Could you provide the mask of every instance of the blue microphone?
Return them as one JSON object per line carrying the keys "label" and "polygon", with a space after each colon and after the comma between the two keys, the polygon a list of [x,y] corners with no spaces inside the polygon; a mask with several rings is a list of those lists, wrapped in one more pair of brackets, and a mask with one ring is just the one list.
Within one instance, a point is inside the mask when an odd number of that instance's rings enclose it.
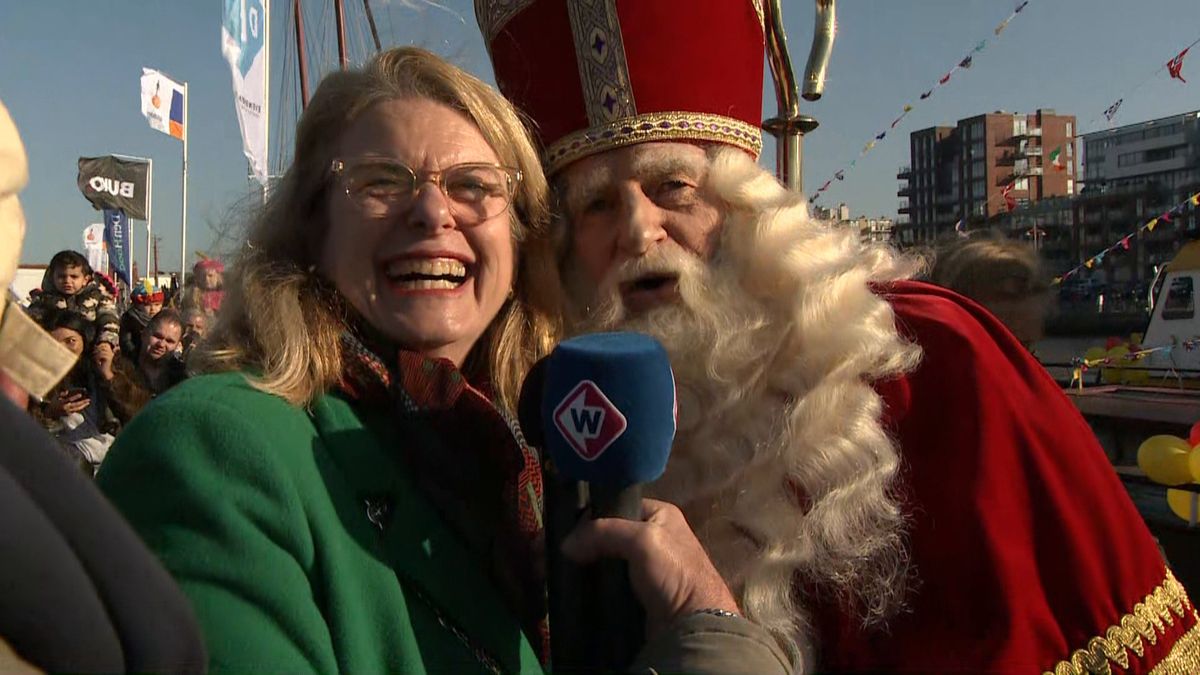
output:
{"label": "blue microphone", "polygon": [[[657,340],[639,333],[615,332],[586,335],[561,342],[547,359],[541,410],[542,428],[546,449],[560,473],[567,478],[588,483],[592,492],[618,490],[658,479],[665,469],[675,433],[676,401],[674,380],[667,352]],[[633,518],[640,519],[640,506]]]}
{"label": "blue microphone", "polygon": [[625,561],[611,560],[580,568],[558,554],[561,543],[582,517],[641,520],[641,485],[656,480],[665,470],[676,428],[675,382],[666,351],[655,339],[635,332],[592,334],[566,340],[531,370],[524,384],[518,409],[521,425],[531,443],[541,448],[545,460],[545,499],[552,668],[556,673],[609,672],[626,669],[644,642],[644,612],[632,594]]}

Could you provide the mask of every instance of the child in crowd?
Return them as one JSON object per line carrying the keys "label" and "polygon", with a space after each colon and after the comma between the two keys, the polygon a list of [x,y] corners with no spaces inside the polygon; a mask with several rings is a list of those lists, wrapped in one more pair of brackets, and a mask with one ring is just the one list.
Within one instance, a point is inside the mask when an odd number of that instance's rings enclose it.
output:
{"label": "child in crowd", "polygon": [[43,278],[41,291],[32,301],[27,311],[34,320],[43,323],[53,314],[65,310],[76,312],[95,325],[96,342],[118,345],[119,322],[114,299],[93,277],[93,271],[85,257],[76,251],[64,250],[54,255]]}
{"label": "child in crowd", "polygon": [[219,309],[223,298],[223,280],[224,266],[222,262],[214,258],[205,258],[194,265],[191,281],[193,285],[184,296],[183,309],[198,309],[210,317],[214,316]]}
{"label": "child in crowd", "polygon": [[134,287],[131,293],[131,307],[122,315],[120,323],[120,351],[127,357],[136,361],[141,352],[141,337],[150,320],[162,310],[165,298],[163,290],[147,281]]}

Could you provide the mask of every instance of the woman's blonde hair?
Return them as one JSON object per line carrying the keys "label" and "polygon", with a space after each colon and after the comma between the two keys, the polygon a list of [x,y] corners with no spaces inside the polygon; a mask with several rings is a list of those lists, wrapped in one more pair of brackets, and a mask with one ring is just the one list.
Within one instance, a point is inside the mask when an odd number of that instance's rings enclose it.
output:
{"label": "woman's blonde hair", "polygon": [[328,224],[323,208],[330,183],[329,169],[342,133],[365,111],[379,102],[414,97],[432,100],[452,108],[472,120],[504,165],[516,167],[523,173],[511,209],[513,238],[518,244],[514,292],[472,350],[462,368],[470,377],[488,378],[500,405],[514,411],[522,378],[535,361],[550,350],[558,333],[560,287],[554,267],[529,263],[546,258],[537,252],[553,247],[548,235],[547,185],[532,141],[516,110],[490,86],[425,49],[406,47],[381,52],[360,69],[332,73],[322,81],[298,122],[293,162],[251,223],[245,244],[226,278],[224,299],[217,325],[192,358],[191,367],[200,372],[247,370],[255,387],[304,406],[336,384],[342,373],[342,333],[347,330],[347,305],[316,271]]}
{"label": "woman's blonde hair", "polygon": [[934,252],[935,261],[929,274],[932,283],[954,290],[970,298],[997,298],[1018,299],[1045,293],[1049,288],[1048,280],[1034,247],[1022,242],[999,237],[985,238],[973,238],[966,239],[958,238],[941,244]]}

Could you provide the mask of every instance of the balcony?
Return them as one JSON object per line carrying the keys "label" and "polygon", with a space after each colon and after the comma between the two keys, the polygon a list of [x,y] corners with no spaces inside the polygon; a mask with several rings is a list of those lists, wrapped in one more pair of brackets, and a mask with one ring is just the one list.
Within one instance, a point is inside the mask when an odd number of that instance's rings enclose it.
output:
{"label": "balcony", "polygon": [[996,164],[999,166],[1012,166],[1018,157],[1017,152],[1007,152],[996,156]]}
{"label": "balcony", "polygon": [[912,171],[911,166],[901,166],[898,171],[896,177],[901,180],[910,178],[912,175]]}
{"label": "balcony", "polygon": [[911,196],[913,191],[911,187],[907,184],[901,184],[896,195],[902,197],[907,197]]}
{"label": "balcony", "polygon": [[900,207],[898,208],[897,212],[900,214],[910,214],[911,210],[910,206],[906,203],[902,203]]}
{"label": "balcony", "polygon": [[1011,173],[1001,174],[997,179],[996,186],[1006,186],[1011,183],[1022,178],[1035,177],[1039,177],[1043,175],[1043,168],[1038,166],[1024,168],[1020,171],[1015,171]]}
{"label": "balcony", "polygon": [[1042,129],[1039,127],[1032,127],[1023,132],[1016,133],[1007,138],[997,141],[997,145],[1004,146],[1016,146],[1021,142],[1033,138],[1042,138]]}

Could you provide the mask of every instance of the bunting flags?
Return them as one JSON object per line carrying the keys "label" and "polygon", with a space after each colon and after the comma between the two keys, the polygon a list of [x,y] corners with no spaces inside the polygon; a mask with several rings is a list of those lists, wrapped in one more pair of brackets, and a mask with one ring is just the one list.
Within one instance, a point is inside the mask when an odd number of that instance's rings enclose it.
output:
{"label": "bunting flags", "polygon": [[[894,120],[891,124],[889,128],[894,129],[899,122],[902,121],[913,108],[911,104],[906,104],[902,110],[902,114]],[[853,165],[853,162],[850,164]]]}
{"label": "bunting flags", "polygon": [[[969,69],[973,64],[974,55],[983,51],[988,44],[988,40],[984,39],[979,41],[971,51],[962,58],[948,71],[938,79],[935,86],[919,95],[918,100],[923,101],[928,100],[937,89],[948,84],[955,71]],[[909,113],[913,108],[912,103],[906,103],[902,109],[902,113],[892,121],[888,129],[874,135],[874,139],[866,144],[860,152],[859,156],[838,171],[843,173],[873,149],[878,141],[884,140],[888,130],[894,129]],[[1001,32],[1015,16],[1027,7],[1029,0],[1025,0],[995,29],[995,35],[999,36]],[[815,202],[832,182],[827,180],[824,185],[813,193],[809,199],[810,203]]]}
{"label": "bunting flags", "polygon": [[1120,98],[1106,109],[1103,114],[1107,120],[1111,122],[1116,114],[1119,108],[1123,102],[1123,98]]}
{"label": "bunting flags", "polygon": [[1200,192],[1196,192],[1161,215],[1151,219],[1134,231],[1125,235],[1116,243],[1104,250],[1089,258],[1081,264],[1054,279],[1054,284],[1059,284],[1082,269],[1091,269],[1104,260],[1106,256],[1119,250],[1130,251],[1130,240],[1140,231],[1152,232],[1159,223],[1164,222],[1171,223],[1176,216],[1181,215],[1186,206],[1200,206]]}
{"label": "bunting flags", "polygon": [[1186,80],[1182,77],[1181,72],[1184,57],[1190,49],[1190,46],[1184,49],[1166,64],[1170,78],[1177,79],[1186,84]]}
{"label": "bunting flags", "polygon": [[[1125,94],[1130,95],[1147,82],[1165,69],[1169,75],[1170,79],[1177,79],[1186,84],[1181,72],[1185,56],[1192,47],[1200,43],[1200,37],[1178,52],[1174,57],[1158,68]],[[1123,102],[1124,97],[1120,97],[1102,113],[1107,121],[1111,122],[1117,113],[1119,108]]]}

